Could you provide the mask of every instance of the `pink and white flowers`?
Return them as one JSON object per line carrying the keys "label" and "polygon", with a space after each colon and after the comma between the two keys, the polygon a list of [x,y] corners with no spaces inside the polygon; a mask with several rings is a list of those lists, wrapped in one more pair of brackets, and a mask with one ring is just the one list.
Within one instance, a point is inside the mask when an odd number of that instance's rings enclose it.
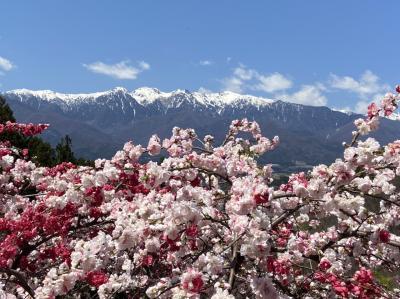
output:
{"label": "pink and white flowers", "polygon": [[[106,299],[117,295],[129,298],[335,298],[399,298],[400,291],[386,282],[389,278],[394,286],[399,284],[400,256],[400,195],[395,181],[400,174],[400,140],[382,146],[371,137],[361,141],[357,138],[376,129],[381,115],[390,115],[397,106],[400,90],[398,86],[395,94],[386,94],[380,106],[370,104],[366,118],[357,120],[352,142],[346,146],[343,159],[338,159],[330,165],[318,165],[310,172],[291,175],[287,183],[273,189],[272,166],[259,167],[256,160],[258,156],[275,148],[279,142],[277,136],[271,140],[263,136],[257,123],[245,119],[233,121],[223,143],[218,145],[210,134],[201,141],[192,129],[174,128],[172,136],[162,141],[154,134],[146,147],[129,142],[110,160],[97,160],[94,167],[78,167],[70,163],[64,163],[52,168],[39,167],[27,159],[26,151],[13,147],[8,141],[0,144],[0,295],[10,298],[52,298],[65,295],[78,298],[82,292]],[[0,126],[0,132],[18,132],[28,136],[42,132],[47,126],[8,123]],[[160,163],[153,162],[139,163],[142,155],[156,155],[166,152],[170,155]],[[382,269],[389,274],[383,281],[377,274]],[[237,137],[241,131],[252,137],[248,140]]]}

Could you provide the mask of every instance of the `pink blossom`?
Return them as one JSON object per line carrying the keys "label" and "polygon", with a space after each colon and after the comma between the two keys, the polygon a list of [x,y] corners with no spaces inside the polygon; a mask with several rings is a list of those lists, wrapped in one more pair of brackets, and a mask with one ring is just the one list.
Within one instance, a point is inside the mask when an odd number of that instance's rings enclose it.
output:
{"label": "pink blossom", "polygon": [[86,274],[86,279],[89,284],[97,288],[108,281],[108,278],[106,274],[100,271],[92,271]]}
{"label": "pink blossom", "polygon": [[199,293],[202,289],[204,284],[203,280],[202,275],[201,273],[193,269],[189,269],[187,272],[182,275],[182,287],[186,290],[192,293]]}
{"label": "pink blossom", "polygon": [[153,135],[149,140],[149,142],[147,148],[148,151],[150,155],[155,156],[153,155],[157,155],[160,153],[161,147],[160,140],[157,135]]}
{"label": "pink blossom", "polygon": [[[109,160],[97,159],[94,167],[78,166],[65,162],[51,168],[37,166],[22,149],[18,149],[8,140],[0,142],[0,277],[0,295],[26,297],[33,292],[37,298],[53,298],[66,295],[79,298],[79,289],[89,287],[102,299],[118,296],[161,298],[200,298],[231,299],[238,293],[255,298],[292,298],[300,294],[304,297],[399,298],[399,291],[385,288],[373,275],[374,271],[384,267],[396,274],[400,268],[399,259],[400,237],[395,229],[399,222],[400,200],[396,179],[400,172],[400,140],[382,146],[374,138],[359,140],[360,135],[365,135],[379,127],[379,117],[392,112],[397,106],[400,90],[386,96],[379,105],[370,105],[366,118],[356,120],[351,144],[346,145],[343,159],[339,158],[329,165],[318,165],[309,171],[290,175],[289,180],[277,188],[273,187],[273,167],[258,165],[258,156],[275,148],[278,143],[277,137],[271,140],[263,136],[257,123],[246,119],[233,121],[223,142],[207,135],[203,149],[196,147],[200,140],[192,129],[174,128],[171,137],[164,140],[162,146],[169,155],[160,163],[152,162],[140,163],[139,159],[144,152],[155,155],[161,151],[160,139],[153,135],[146,148],[129,142]],[[46,125],[8,123],[0,126],[0,133],[10,131],[28,135],[42,132]],[[249,140],[237,135],[241,132],[247,133]]]}

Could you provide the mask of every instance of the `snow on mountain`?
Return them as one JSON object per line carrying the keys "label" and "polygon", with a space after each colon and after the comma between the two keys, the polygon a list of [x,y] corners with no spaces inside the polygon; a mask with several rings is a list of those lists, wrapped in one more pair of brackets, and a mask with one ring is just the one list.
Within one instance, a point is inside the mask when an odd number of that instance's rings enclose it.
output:
{"label": "snow on mountain", "polygon": [[400,113],[392,113],[391,115],[387,116],[387,118],[392,120],[399,121],[400,121]]}
{"label": "snow on mountain", "polygon": [[[277,109],[284,109],[288,106],[294,109],[300,110],[307,106],[249,95],[244,95],[228,91],[216,93],[208,92],[191,92],[187,90],[178,89],[170,92],[163,92],[158,89],[149,87],[144,87],[138,88],[130,92],[126,88],[120,87],[116,87],[112,89],[102,92],[69,94],[57,92],[50,90],[40,90],[18,89],[5,92],[4,95],[16,98],[21,102],[31,101],[34,99],[39,102],[41,101],[55,104],[63,110],[72,110],[76,107],[85,104],[108,106],[113,110],[117,107],[120,106],[125,114],[125,107],[131,106],[133,113],[137,104],[145,108],[154,104],[165,109],[176,108],[180,107],[185,103],[195,107],[203,107],[215,110],[215,112],[220,113],[225,109],[230,108],[239,109],[252,107],[258,110],[264,107],[267,107],[274,103]],[[329,108],[334,111],[349,115],[356,114],[346,109]],[[400,121],[400,114],[394,113],[387,119]]]}
{"label": "snow on mountain", "polygon": [[[48,90],[34,91],[26,89],[11,90],[2,94],[13,110],[18,122],[49,123],[50,127],[42,136],[54,145],[67,133],[72,139],[74,149],[78,156],[89,158],[110,157],[128,140],[133,140],[137,143],[146,144],[152,134],[157,133],[162,138],[168,137],[174,126],[194,128],[199,135],[210,134],[222,141],[225,136],[225,130],[233,119],[247,118],[258,122],[263,132],[269,137],[280,136],[281,146],[266,157],[268,163],[277,163],[283,165],[297,165],[297,160],[312,165],[331,162],[343,152],[341,143],[351,137],[348,133],[354,126],[353,121],[361,115],[340,112],[326,107],[314,107],[230,92],[211,93],[195,92],[180,89],[169,92],[164,92],[154,88],[144,87],[131,91],[118,87],[107,91],[83,94],[66,94]],[[384,129],[377,136],[380,142],[389,142],[395,138],[400,130],[400,121],[384,120],[381,125]]]}
{"label": "snow on mountain", "polygon": [[161,92],[161,91],[155,88],[143,87],[137,89],[130,93],[131,96],[137,100],[140,104],[145,105],[152,103],[158,99],[163,98],[168,98],[172,93]]}
{"label": "snow on mountain", "polygon": [[67,94],[56,92],[49,90],[40,90],[36,91],[25,89],[18,89],[5,92],[6,95],[14,95],[20,98],[21,102],[33,97],[45,101],[66,104],[93,103],[99,102],[99,98],[115,98],[115,94],[119,93],[125,97],[130,97],[142,106],[147,106],[156,102],[160,103],[167,108],[173,107],[177,107],[185,101],[191,104],[219,108],[222,109],[228,106],[236,106],[240,107],[244,105],[250,105],[259,107],[268,105],[274,102],[274,100],[247,95],[243,95],[227,91],[219,93],[213,93],[191,92],[187,90],[177,90],[170,92],[163,92],[155,88],[143,87],[130,92],[123,87],[117,87],[111,90],[101,92],[76,94]]}
{"label": "snow on mountain", "polygon": [[330,108],[334,111],[335,111],[343,113],[350,115],[354,114],[356,114],[348,109]]}
{"label": "snow on mountain", "polygon": [[274,100],[258,97],[247,95],[243,95],[228,91],[217,93],[208,93],[194,92],[193,95],[197,101],[206,105],[216,106],[219,107],[223,107],[227,105],[231,105],[250,104],[254,106],[265,106],[270,104],[274,102]]}
{"label": "snow on mountain", "polygon": [[101,96],[107,95],[115,91],[119,90],[119,87],[110,91],[92,93],[82,94],[67,94],[51,91],[53,90],[39,90],[35,91],[26,89],[20,89],[8,91],[4,94],[9,94],[9,95],[13,94],[17,95],[21,97],[36,97],[42,100],[51,101],[62,101],[67,102],[84,101],[88,99],[95,99]]}

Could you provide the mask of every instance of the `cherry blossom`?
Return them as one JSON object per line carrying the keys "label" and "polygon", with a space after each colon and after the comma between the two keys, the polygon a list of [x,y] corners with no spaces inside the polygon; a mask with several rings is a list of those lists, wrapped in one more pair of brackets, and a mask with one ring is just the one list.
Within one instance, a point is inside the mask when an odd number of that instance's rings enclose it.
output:
{"label": "cherry blossom", "polygon": [[[396,180],[400,174],[400,140],[382,146],[373,138],[359,138],[377,129],[380,117],[390,115],[397,107],[400,89],[397,85],[395,94],[387,93],[380,104],[370,104],[366,117],[356,120],[351,142],[345,145],[343,156],[329,165],[318,165],[308,172],[292,174],[286,183],[274,189],[271,165],[258,165],[259,156],[275,149],[279,143],[279,137],[268,138],[263,136],[257,123],[246,119],[233,121],[221,145],[210,134],[201,139],[193,129],[174,128],[171,137],[162,141],[154,134],[146,147],[129,142],[109,160],[97,159],[93,167],[63,163],[51,168],[41,167],[29,160],[26,150],[16,148],[8,140],[0,144],[0,296],[7,298],[55,298],[59,296],[79,297],[83,294],[104,299],[119,296],[126,298],[206,298],[221,299],[246,298],[399,298],[400,244],[400,197]],[[8,123],[0,126],[0,133],[16,132],[29,136],[41,133],[48,125]],[[155,156],[169,154],[162,162],[140,162],[143,155]]]}

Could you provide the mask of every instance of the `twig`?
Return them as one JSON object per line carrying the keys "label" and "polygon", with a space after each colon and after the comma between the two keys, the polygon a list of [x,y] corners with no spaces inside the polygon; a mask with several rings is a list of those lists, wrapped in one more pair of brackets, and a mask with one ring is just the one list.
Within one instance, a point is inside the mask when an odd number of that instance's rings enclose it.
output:
{"label": "twig", "polygon": [[234,280],[236,272],[237,262],[237,251],[238,247],[237,243],[235,243],[232,252],[232,261],[230,273],[229,280],[230,289],[232,290],[234,285]]}
{"label": "twig", "polygon": [[282,222],[288,217],[292,215],[302,207],[306,204],[299,204],[298,206],[290,210],[285,211],[284,213],[271,223],[271,227],[272,229],[279,225]]}
{"label": "twig", "polygon": [[18,282],[23,289],[33,298],[34,298],[34,292],[30,286],[28,284],[25,278],[21,273],[16,270],[10,269],[4,269],[0,268],[0,272],[6,273],[6,274],[14,276],[18,281]]}

